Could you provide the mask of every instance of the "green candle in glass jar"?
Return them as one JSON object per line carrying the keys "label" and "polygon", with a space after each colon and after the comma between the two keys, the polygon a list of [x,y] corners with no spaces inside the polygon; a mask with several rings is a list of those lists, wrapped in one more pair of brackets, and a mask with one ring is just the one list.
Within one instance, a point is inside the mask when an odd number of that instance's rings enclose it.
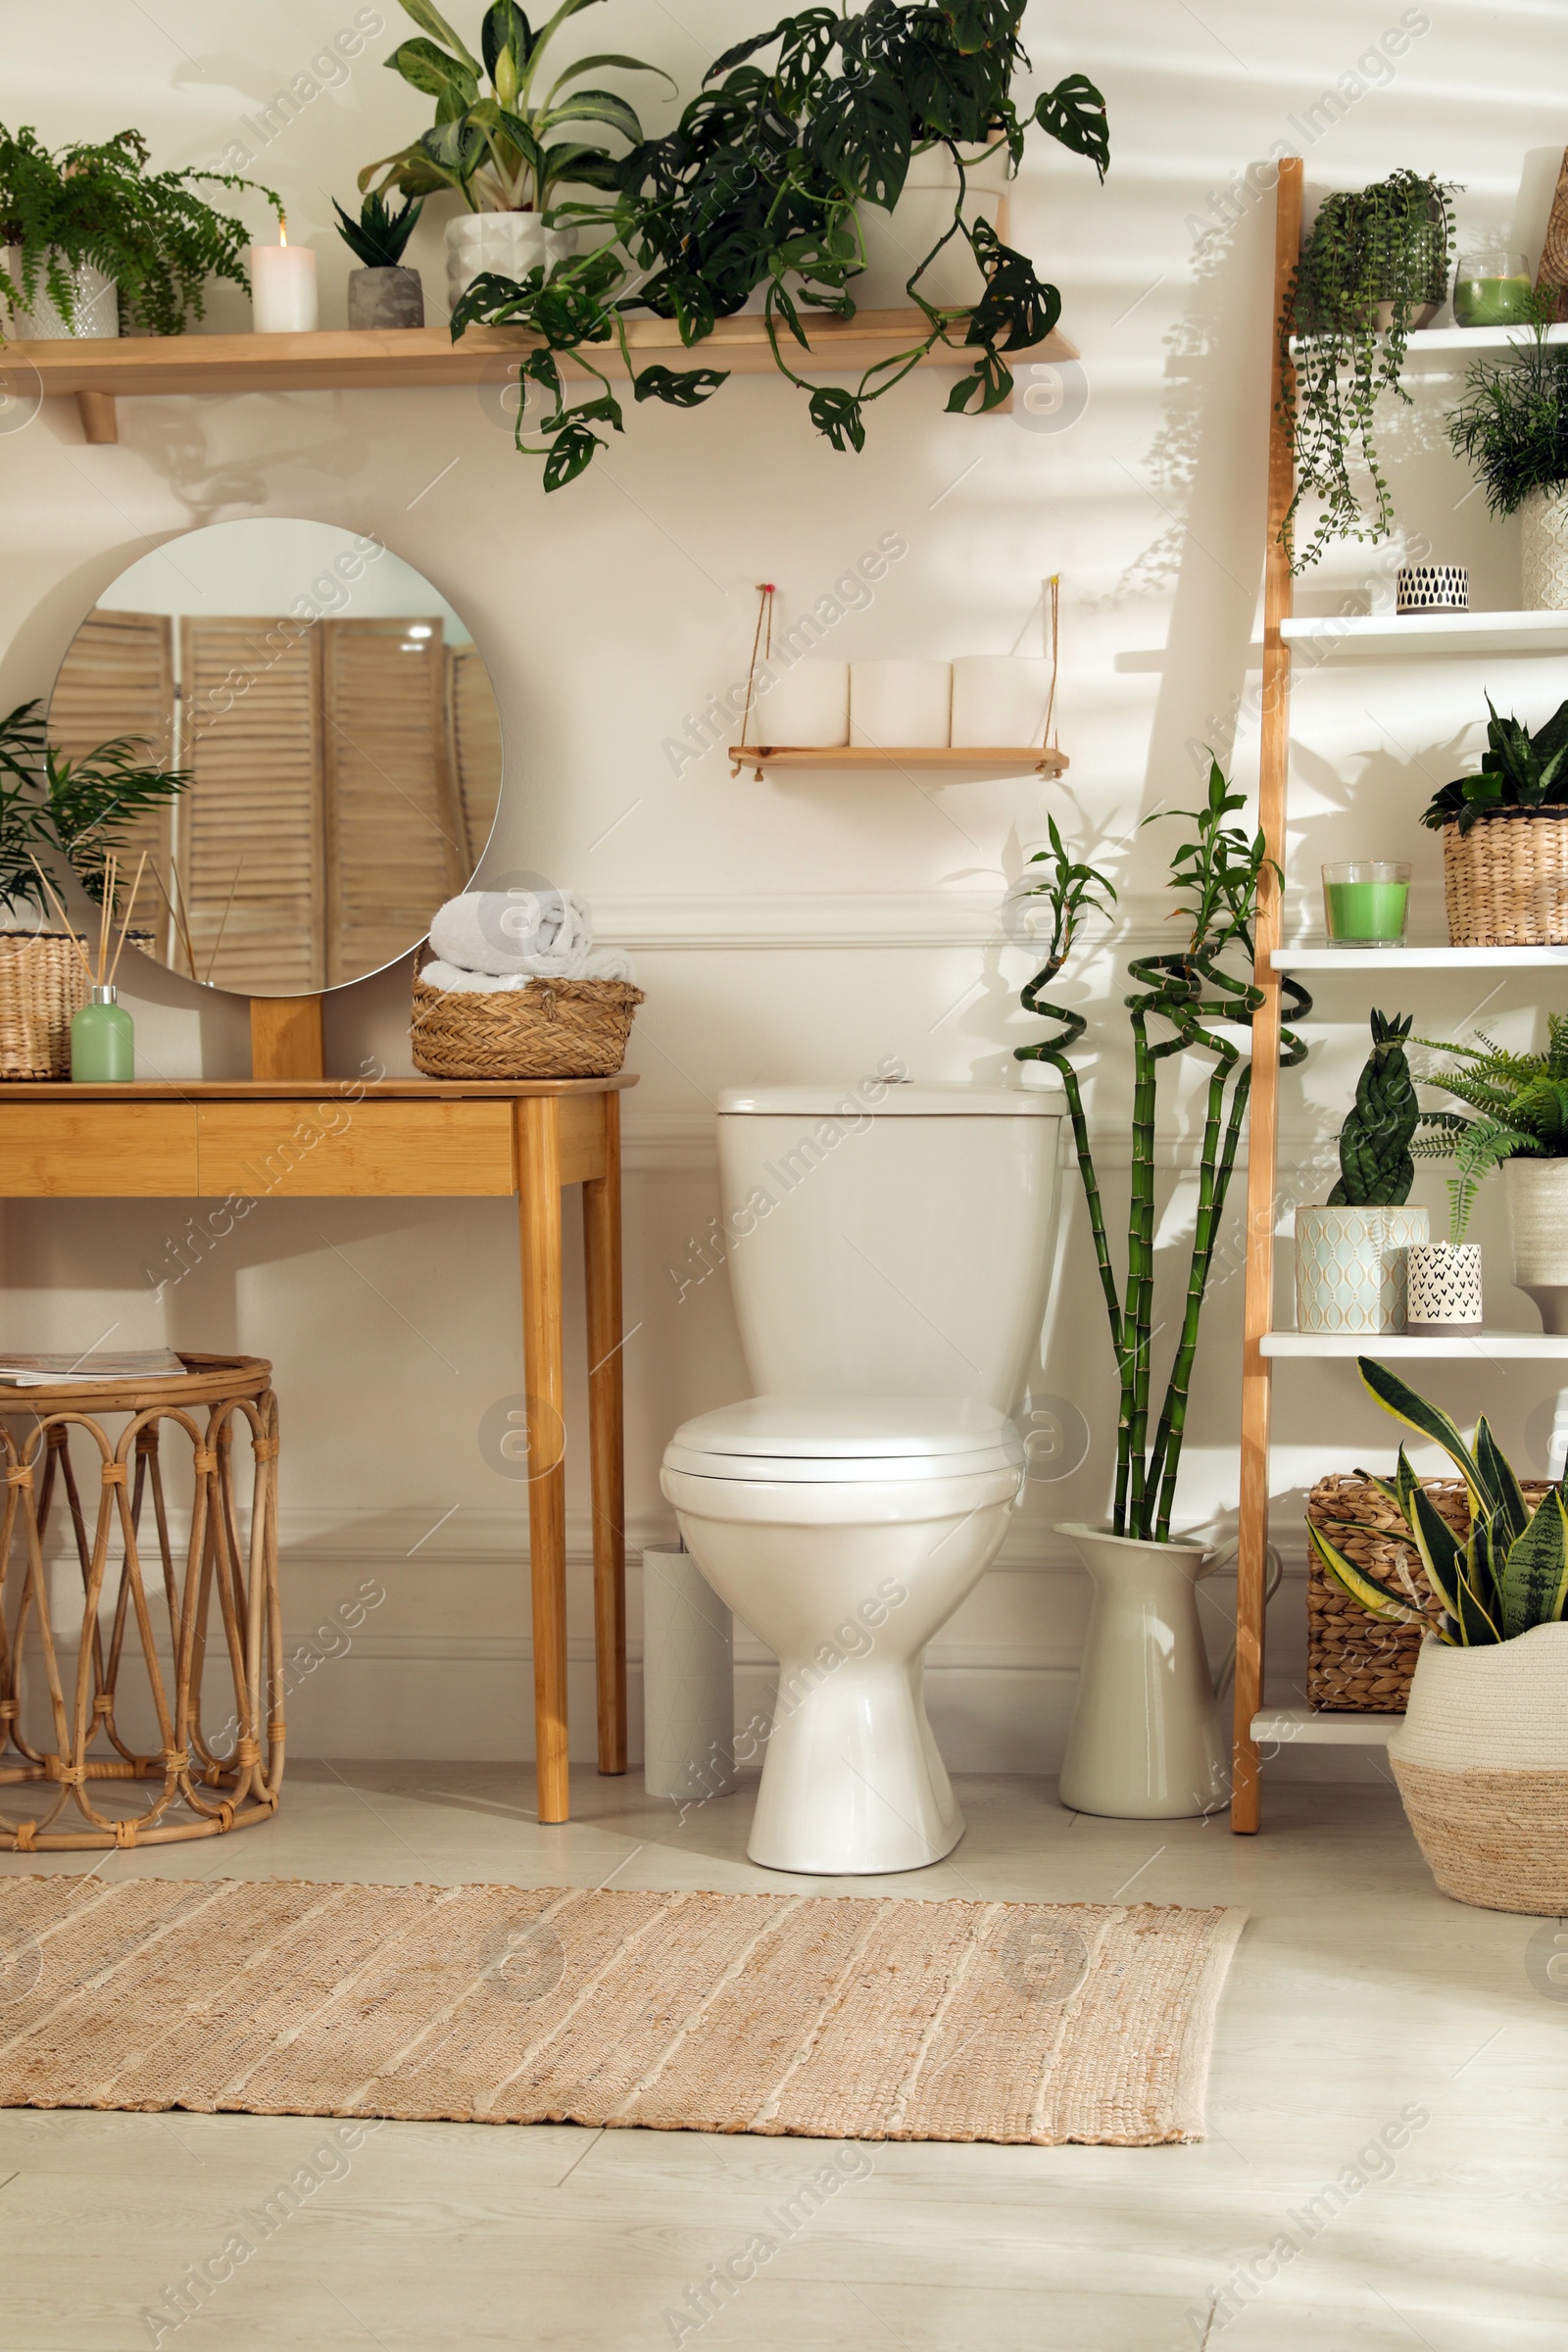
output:
{"label": "green candle in glass jar", "polygon": [[1535,293],[1523,256],[1498,250],[1460,256],[1452,296],[1454,319],[1460,327],[1480,327],[1530,323],[1535,310]]}
{"label": "green candle in glass jar", "polygon": [[1402,942],[1406,922],[1410,866],[1403,862],[1354,861],[1325,865],[1322,870],[1329,944],[1349,947],[1395,946]]}

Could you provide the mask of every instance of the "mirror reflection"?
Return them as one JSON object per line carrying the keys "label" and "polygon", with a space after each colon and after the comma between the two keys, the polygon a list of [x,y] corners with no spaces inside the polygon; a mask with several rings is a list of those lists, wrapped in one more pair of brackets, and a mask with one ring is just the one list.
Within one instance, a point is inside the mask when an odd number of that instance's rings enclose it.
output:
{"label": "mirror reflection", "polygon": [[134,928],[152,935],[146,952],[185,977],[248,996],[293,996],[338,987],[372,973],[416,948],[437,907],[470,881],[494,823],[501,787],[500,717],[486,669],[462,619],[429,583],[373,538],[304,520],[254,518],[203,527],[138,560],[112,584],[78,629],[57,677],[49,710],[49,741],[74,758],[114,737],[132,737],[154,762],[187,773],[187,789],[130,832],[128,873],[145,848],[150,858]]}

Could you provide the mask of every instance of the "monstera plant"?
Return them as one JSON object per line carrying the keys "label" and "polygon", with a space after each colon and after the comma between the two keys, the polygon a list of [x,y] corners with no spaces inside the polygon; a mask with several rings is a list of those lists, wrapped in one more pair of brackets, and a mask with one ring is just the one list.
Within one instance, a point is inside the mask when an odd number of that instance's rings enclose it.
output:
{"label": "monstera plant", "polygon": [[[873,0],[858,12],[810,6],[724,51],[670,132],[637,144],[612,174],[600,163],[556,173],[614,191],[612,200],[560,202],[550,220],[589,231],[591,249],[533,269],[519,282],[489,273],[476,279],[452,314],[455,337],[473,321],[526,327],[541,339],[521,370],[547,397],[538,446],[527,442],[519,406],[517,445],[544,457],[547,490],[575,478],[608,444],[597,428],[625,429],[620,400],[595,356],[615,349],[636,400],[695,408],[727,380],[719,368],[634,364],[626,318],[639,309],[676,322],[683,346],[699,351],[717,323],[759,297],[772,359],[808,399],[811,421],[839,452],[863,448],[866,410],[942,344],[971,362],[947,404],[952,413],[995,411],[1013,384],[1005,354],[1041,344],[1060,317],[1060,294],[985,220],[965,218],[966,167],[999,153],[1015,172],[1032,126],[1105,172],[1109,148],[1104,99],[1082,74],[1072,74],[1021,109],[1013,85],[1029,65],[1019,35],[1024,0]],[[895,208],[915,156],[942,149],[950,160],[956,193],[952,222],[911,272],[906,290],[924,324],[906,348],[875,362],[854,386],[808,383],[811,312],[847,320],[856,316],[855,283],[866,267],[861,208]],[[924,284],[939,254],[958,240],[967,245],[987,283],[972,312],[929,300]],[[561,364],[566,359],[598,380],[586,398],[568,405]],[[458,133],[437,129],[443,158],[466,155]],[[526,61],[579,0],[570,1],[522,53]]]}

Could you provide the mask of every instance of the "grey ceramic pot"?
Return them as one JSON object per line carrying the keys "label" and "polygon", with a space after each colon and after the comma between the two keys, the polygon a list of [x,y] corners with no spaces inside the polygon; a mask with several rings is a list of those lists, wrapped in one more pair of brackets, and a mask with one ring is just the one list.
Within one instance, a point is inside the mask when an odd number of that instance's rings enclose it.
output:
{"label": "grey ceramic pot", "polygon": [[401,267],[389,268],[360,268],[351,273],[348,283],[348,323],[351,329],[400,329],[423,327],[424,316],[422,285],[418,270]]}

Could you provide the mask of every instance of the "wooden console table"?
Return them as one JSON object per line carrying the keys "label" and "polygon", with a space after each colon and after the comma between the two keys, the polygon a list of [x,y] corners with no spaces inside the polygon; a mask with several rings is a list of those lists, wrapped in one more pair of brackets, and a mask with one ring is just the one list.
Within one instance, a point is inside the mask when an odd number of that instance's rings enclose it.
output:
{"label": "wooden console table", "polygon": [[0,1199],[517,1197],[529,1452],[529,1504],[539,1820],[552,1825],[568,1819],[562,1189],[580,1184],[583,1192],[599,1755],[601,1773],[624,1774],[627,1761],[625,1639],[619,1094],[637,1081],[626,1073],[604,1079],[480,1082],[307,1078],[105,1086],[11,1083],[0,1089]]}

